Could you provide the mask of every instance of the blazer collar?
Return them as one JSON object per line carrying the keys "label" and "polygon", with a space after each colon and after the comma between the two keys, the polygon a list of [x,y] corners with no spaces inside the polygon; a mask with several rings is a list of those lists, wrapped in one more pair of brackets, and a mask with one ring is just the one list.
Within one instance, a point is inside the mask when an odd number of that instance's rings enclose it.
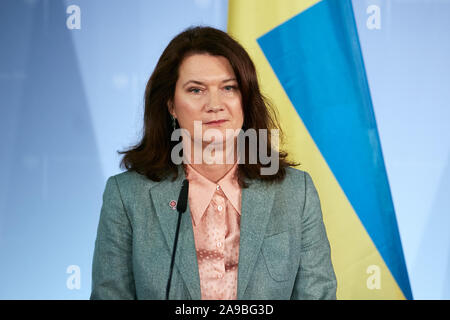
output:
{"label": "blazer collar", "polygon": [[[200,284],[196,252],[189,203],[187,209],[182,215],[178,241],[175,257],[175,263],[190,293],[192,299],[197,300],[201,299]],[[173,250],[174,242],[178,216],[178,212],[168,204],[173,200],[177,201],[182,185],[183,180],[186,178],[182,167],[178,165],[178,176],[176,180],[172,182],[172,178],[167,178],[158,183],[153,185],[150,189],[151,198],[164,235],[171,253]]]}
{"label": "blazer collar", "polygon": [[241,214],[240,237],[239,259],[238,268],[238,282],[237,295],[238,299],[243,299],[244,295],[246,289],[260,251],[266,229],[272,209],[275,192],[275,189],[268,184],[257,180],[247,181],[248,188],[242,189],[242,203]]}
{"label": "blazer collar", "polygon": [[[272,207],[275,191],[267,184],[256,180],[246,181],[249,187],[242,190],[239,260],[238,269],[238,282],[237,295],[238,299],[242,299],[253,269],[260,251]],[[189,202],[187,209],[182,215],[175,262],[193,300],[201,300],[200,282],[195,244]],[[173,182],[171,177],[150,186],[150,194],[168,246],[172,253],[178,215],[177,211],[172,209],[169,204],[171,200],[177,200],[183,181],[186,177],[183,167],[178,165],[178,178]]]}

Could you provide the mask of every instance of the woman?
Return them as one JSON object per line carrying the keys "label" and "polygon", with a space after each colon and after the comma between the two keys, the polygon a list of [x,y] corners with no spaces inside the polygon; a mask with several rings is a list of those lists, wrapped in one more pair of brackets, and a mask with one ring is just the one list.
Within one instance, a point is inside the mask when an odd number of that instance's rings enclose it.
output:
{"label": "woman", "polygon": [[[146,87],[143,137],[139,143],[124,153],[122,165],[127,171],[109,178],[106,185],[94,253],[91,299],[165,299],[167,294],[169,299],[336,299],[336,280],[330,257],[330,248],[323,222],[318,194],[308,173],[289,167],[286,153],[278,152],[277,135],[266,134],[268,129],[277,132],[278,124],[269,105],[260,92],[253,63],[243,47],[224,32],[210,27],[195,27],[186,30],[175,37],[163,52]],[[188,209],[182,214],[178,232],[177,202],[184,179],[189,180]],[[172,254],[175,250],[174,263],[171,271]]]}

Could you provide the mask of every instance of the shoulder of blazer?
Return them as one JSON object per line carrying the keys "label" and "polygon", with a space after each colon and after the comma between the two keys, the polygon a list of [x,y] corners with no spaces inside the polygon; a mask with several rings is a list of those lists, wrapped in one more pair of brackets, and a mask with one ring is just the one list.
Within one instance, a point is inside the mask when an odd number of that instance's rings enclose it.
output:
{"label": "shoulder of blazer", "polygon": [[112,176],[114,178],[119,182],[117,183],[126,184],[133,184],[140,183],[153,184],[157,184],[158,182],[150,180],[146,176],[134,171],[132,171],[128,170]]}
{"label": "shoulder of blazer", "polygon": [[306,171],[297,168],[291,167],[287,167],[286,170],[286,177],[295,177],[304,176],[306,172]]}
{"label": "shoulder of blazer", "polygon": [[[286,167],[286,174],[283,180],[278,182],[264,182],[260,180],[254,179],[245,181],[249,184],[249,188],[253,192],[263,193],[268,195],[274,192],[278,202],[281,199],[299,199],[302,198],[303,200],[306,195],[307,191],[311,186],[311,179],[308,173],[305,171],[291,167]],[[243,189],[243,193],[247,193],[246,189]],[[277,203],[282,203],[282,201]]]}
{"label": "shoulder of blazer", "polygon": [[286,174],[285,178],[282,182],[282,188],[286,188],[290,189],[293,188],[297,190],[300,188],[301,189],[305,188],[306,180],[309,175],[306,171],[299,169],[291,167],[287,167],[286,170]]}
{"label": "shoulder of blazer", "polygon": [[123,199],[133,199],[144,191],[145,193],[154,186],[161,182],[154,181],[139,173],[135,171],[125,171],[123,172],[112,176],[107,180],[114,180],[118,188]]}

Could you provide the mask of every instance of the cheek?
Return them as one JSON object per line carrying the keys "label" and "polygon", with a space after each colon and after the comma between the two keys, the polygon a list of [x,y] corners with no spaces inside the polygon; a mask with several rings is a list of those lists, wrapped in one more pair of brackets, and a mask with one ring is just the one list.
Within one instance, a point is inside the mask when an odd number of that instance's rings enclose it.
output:
{"label": "cheek", "polygon": [[174,103],[176,107],[175,106],[176,115],[180,124],[181,123],[185,124],[185,126],[188,126],[190,122],[193,122],[194,120],[201,119],[199,115],[199,110],[198,106],[194,103],[190,101],[180,99]]}
{"label": "cheek", "polygon": [[[201,121],[201,113],[199,109],[195,103],[188,103],[185,101],[181,101],[176,107],[176,113],[178,121],[179,126],[184,129],[188,131],[192,140],[195,136],[195,128],[194,123],[197,119],[197,121]],[[200,127],[201,130],[201,124]]]}
{"label": "cheek", "polygon": [[231,110],[234,122],[236,126],[242,126],[243,122],[244,115],[243,113],[243,109],[240,103],[239,103],[234,106],[233,106],[232,110]]}

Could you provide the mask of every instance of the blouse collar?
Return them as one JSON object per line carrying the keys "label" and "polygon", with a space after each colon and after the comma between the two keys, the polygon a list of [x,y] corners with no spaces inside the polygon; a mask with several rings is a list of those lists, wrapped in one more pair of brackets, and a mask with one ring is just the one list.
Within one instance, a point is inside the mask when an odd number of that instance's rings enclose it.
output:
{"label": "blouse collar", "polygon": [[239,215],[241,214],[241,189],[238,182],[237,174],[238,163],[236,163],[217,183],[210,180],[201,174],[190,165],[188,164],[185,165],[186,177],[189,182],[189,200],[195,198],[194,202],[190,201],[189,204],[194,222],[200,221],[203,215],[210,203],[214,194],[219,187],[223,192]]}

